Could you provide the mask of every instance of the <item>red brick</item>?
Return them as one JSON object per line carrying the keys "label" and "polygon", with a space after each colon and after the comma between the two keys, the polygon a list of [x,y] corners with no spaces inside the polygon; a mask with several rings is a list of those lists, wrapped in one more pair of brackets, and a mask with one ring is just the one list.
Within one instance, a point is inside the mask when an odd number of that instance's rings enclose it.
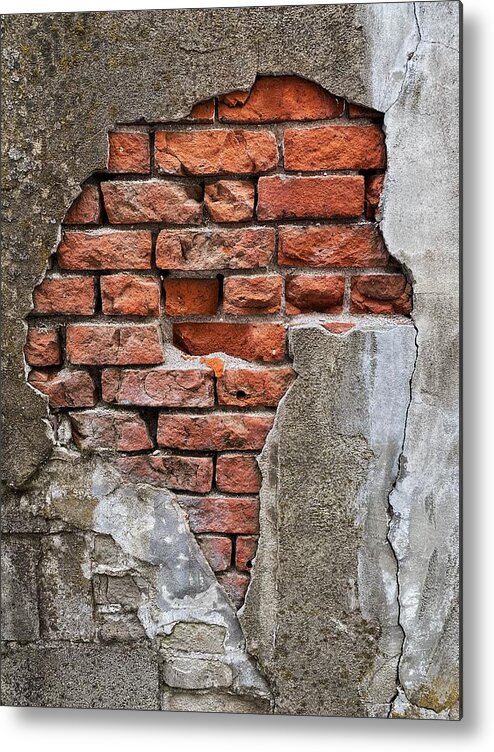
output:
{"label": "red brick", "polygon": [[125,224],[155,222],[164,222],[180,224],[200,224],[202,220],[202,190],[199,185],[185,184],[155,180],[147,181],[114,181],[101,183],[105,208],[110,222],[114,224]]}
{"label": "red brick", "polygon": [[215,107],[214,98],[209,100],[197,103],[192,109],[188,116],[184,118],[184,122],[191,122],[210,123],[214,121],[214,115]]}
{"label": "red brick", "polygon": [[285,327],[280,324],[253,324],[201,323],[178,323],[173,325],[173,340],[175,345],[185,352],[192,355],[203,355],[220,352],[250,361],[278,362],[284,359],[285,353]]}
{"label": "red brick", "polygon": [[384,113],[380,112],[376,110],[359,105],[355,104],[349,103],[348,108],[348,114],[350,119],[359,118],[368,118],[377,119],[383,117]]}
{"label": "red brick", "polygon": [[148,432],[147,426],[136,412],[101,410],[88,410],[69,414],[71,421],[74,441],[80,450],[110,449],[121,451],[133,451],[150,449],[153,445]]}
{"label": "red brick", "polygon": [[329,313],[340,313],[342,309],[345,286],[345,278],[341,276],[331,275],[315,276],[301,275],[286,278],[286,314],[293,315],[311,311]]}
{"label": "red brick", "polygon": [[196,450],[220,451],[229,450],[259,450],[263,447],[266,437],[272,426],[274,418],[270,415],[252,415],[236,413],[220,413],[203,415],[177,414],[160,414],[158,421],[158,444],[163,447],[195,451]]}
{"label": "red brick", "polygon": [[95,303],[95,286],[93,277],[56,277],[52,278],[45,278],[35,289],[33,294],[34,312],[38,314],[84,315],[90,315],[94,313]]}
{"label": "red brick", "polygon": [[28,365],[38,367],[59,365],[61,362],[61,352],[59,332],[57,329],[30,328],[28,332],[24,352],[25,358]]}
{"label": "red brick", "polygon": [[384,174],[374,174],[366,177],[365,211],[367,219],[375,219],[378,211],[382,190],[384,185]]}
{"label": "red brick", "polygon": [[233,571],[220,573],[216,577],[237,609],[241,607],[244,601],[247,590],[249,584],[250,578],[247,574]]}
{"label": "red brick", "polygon": [[71,363],[89,365],[153,365],[163,361],[163,354],[159,327],[155,325],[114,326],[108,325],[78,325],[74,324],[67,327],[66,343],[67,355]]}
{"label": "red brick", "polygon": [[254,183],[250,181],[228,180],[220,180],[205,186],[205,204],[212,220],[219,223],[226,222],[238,222],[252,219],[254,210],[255,190]]}
{"label": "red brick", "polygon": [[109,368],[102,371],[102,394],[104,402],[152,407],[210,407],[214,405],[214,398],[213,375],[210,370],[157,368],[131,369],[123,369]]}
{"label": "red brick", "polygon": [[333,333],[340,334],[345,333],[353,328],[354,328],[354,324],[346,322],[330,322],[322,325],[322,327]]}
{"label": "red brick", "polygon": [[158,316],[160,312],[160,280],[154,277],[149,277],[124,274],[102,276],[100,281],[102,301],[102,310],[104,314],[113,315]]}
{"label": "red brick", "polygon": [[281,308],[281,300],[283,285],[283,279],[279,276],[266,276],[264,277],[227,277],[224,282],[224,294],[223,309],[226,314],[247,315],[254,315],[271,314],[279,312]]}
{"label": "red brick", "polygon": [[198,542],[200,547],[212,570],[218,572],[228,569],[231,563],[232,553],[232,542],[230,538],[220,535],[212,535],[208,536],[198,536]]}
{"label": "red brick", "polygon": [[68,231],[63,233],[62,240],[58,248],[58,262],[61,268],[65,269],[84,270],[118,269],[149,269],[151,265],[152,237],[150,232],[141,230],[137,231],[114,231],[105,229],[97,231]]}
{"label": "red brick", "polygon": [[149,134],[142,132],[111,132],[109,135],[109,149],[108,168],[109,172],[120,173],[148,173],[150,169],[150,157]]}
{"label": "red brick", "polygon": [[163,173],[183,175],[250,174],[268,171],[276,166],[278,161],[278,149],[274,133],[267,131],[228,130],[179,131],[158,131],[155,135],[155,161],[158,168]]}
{"label": "red brick", "polygon": [[189,491],[196,493],[206,493],[211,490],[213,474],[213,461],[211,457],[198,457],[156,454],[151,455],[135,456],[119,458],[116,462],[118,468],[121,473],[132,477],[135,481],[153,484],[175,490]]}
{"label": "red brick", "polygon": [[215,497],[189,498],[181,496],[178,500],[188,513],[190,529],[195,533],[244,533],[249,534],[258,532],[258,523],[259,503],[257,498]]}
{"label": "red brick", "polygon": [[412,308],[411,287],[404,275],[357,275],[352,277],[351,296],[351,310],[355,313],[398,314],[409,314]]}
{"label": "red brick", "polygon": [[235,565],[238,570],[249,571],[252,567],[252,561],[256,555],[258,540],[256,536],[239,536],[236,537],[235,544]]}
{"label": "red brick", "polygon": [[95,385],[91,376],[87,371],[65,369],[57,371],[45,371],[31,370],[28,379],[29,383],[39,391],[48,396],[50,406],[54,408],[77,407],[90,407],[95,405],[96,401]]}
{"label": "red brick", "polygon": [[257,369],[227,368],[222,376],[217,382],[218,404],[241,407],[248,406],[259,406],[276,407],[283,396],[295,378],[295,372],[290,368],[276,368]]}
{"label": "red brick", "polygon": [[261,485],[261,478],[259,469],[255,455],[237,454],[225,454],[217,456],[216,471],[216,486],[220,492],[240,494],[245,493],[257,493]]}
{"label": "red brick", "polygon": [[350,125],[352,126],[326,126],[310,129],[286,129],[284,133],[284,163],[287,170],[304,170],[311,171],[348,169],[353,170],[377,169],[385,167],[385,159],[384,136],[382,129],[376,125],[362,126]]}
{"label": "red brick", "polygon": [[99,189],[97,185],[86,185],[81,190],[81,192],[72,204],[63,221],[66,224],[99,224],[101,221],[101,210]]}
{"label": "red brick", "polygon": [[165,313],[170,316],[199,315],[213,315],[217,313],[219,293],[219,283],[217,279],[200,279],[168,278],[163,281],[166,295],[165,306]]}
{"label": "red brick", "polygon": [[369,223],[354,225],[338,225],[295,227],[279,227],[279,242],[278,263],[282,266],[290,266],[295,267],[306,266],[322,268],[329,267],[383,267],[387,265],[389,257],[378,229],[373,225]]}
{"label": "red brick", "polygon": [[186,271],[257,268],[267,266],[271,260],[275,247],[275,233],[273,228],[247,228],[243,229],[207,230],[163,230],[159,233],[156,250],[156,263],[159,268]]}
{"label": "red brick", "polygon": [[219,120],[225,122],[250,123],[273,122],[288,120],[296,120],[305,121],[338,117],[343,113],[344,100],[338,99],[324,90],[320,85],[296,76],[259,77],[246,97],[238,97],[236,92],[222,97],[219,106]]}
{"label": "red brick", "polygon": [[257,214],[258,218],[264,220],[290,218],[347,218],[360,216],[364,208],[364,176],[285,177],[281,176],[260,177],[258,185],[258,199]]}
{"label": "red brick", "polygon": [[225,363],[223,359],[219,357],[212,356],[212,357],[204,356],[200,358],[200,362],[208,366],[214,373],[217,378],[219,378],[223,375],[225,368]]}

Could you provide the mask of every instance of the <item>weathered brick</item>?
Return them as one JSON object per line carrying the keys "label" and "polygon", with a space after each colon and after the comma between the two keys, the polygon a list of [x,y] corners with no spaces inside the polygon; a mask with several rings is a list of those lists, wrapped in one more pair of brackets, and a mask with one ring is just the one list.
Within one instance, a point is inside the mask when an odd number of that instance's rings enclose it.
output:
{"label": "weathered brick", "polygon": [[383,117],[383,113],[376,110],[359,105],[351,103],[349,103],[348,108],[348,115],[350,119],[361,118],[367,118],[378,119]]}
{"label": "weathered brick", "polygon": [[160,290],[161,286],[159,278],[125,274],[102,276],[100,281],[102,304],[102,310],[104,314],[113,315],[156,316],[160,314]]}
{"label": "weathered brick", "polygon": [[236,537],[235,544],[235,565],[237,569],[244,571],[249,571],[252,567],[252,561],[255,557],[258,543],[257,537],[251,536],[239,536]]}
{"label": "weathered brick", "polygon": [[111,132],[109,135],[109,147],[108,168],[109,172],[120,173],[148,173],[150,169],[150,153],[149,134],[142,132]]}
{"label": "weathered brick", "polygon": [[142,230],[136,231],[112,230],[103,229],[96,231],[67,231],[63,233],[62,240],[58,248],[58,262],[61,268],[77,270],[123,269],[149,269],[151,265],[152,237],[150,232]]}
{"label": "weathered brick", "polygon": [[227,277],[224,282],[224,294],[223,309],[226,314],[249,315],[273,314],[280,311],[283,285],[283,279],[279,276],[272,275],[261,277]]}
{"label": "weathered brick", "polygon": [[274,418],[270,415],[258,415],[218,413],[203,415],[177,414],[163,414],[159,415],[157,437],[159,446],[176,449],[217,451],[232,450],[259,450],[263,447],[266,437],[272,426]]}
{"label": "weathered brick", "polygon": [[377,228],[372,223],[353,225],[337,225],[294,227],[279,227],[279,242],[278,263],[283,266],[338,267],[382,267],[387,265],[389,257]]}
{"label": "weathered brick", "polygon": [[213,183],[206,185],[204,201],[210,216],[213,221],[221,223],[224,222],[235,222],[246,221],[252,219],[254,210],[255,190],[254,183],[250,181],[228,180],[220,180]]}
{"label": "weathered brick", "polygon": [[324,328],[333,333],[339,334],[343,334],[352,329],[355,325],[349,322],[330,322],[322,324],[323,328]]}
{"label": "weathered brick", "polygon": [[63,369],[58,371],[47,371],[31,370],[28,379],[29,383],[39,391],[48,396],[50,406],[54,408],[75,407],[87,407],[94,406],[96,402],[95,385],[89,372],[82,370]]}
{"label": "weathered brick", "polygon": [[221,323],[181,323],[173,325],[173,338],[174,344],[188,354],[197,355],[203,355],[216,352],[221,352],[250,361],[276,362],[284,359],[285,351],[285,330],[282,324],[233,324]]}
{"label": "weathered brick", "polygon": [[151,407],[210,407],[214,405],[214,398],[213,375],[210,370],[161,368],[127,369],[109,368],[102,371],[102,394],[104,402]]}
{"label": "weathered brick", "polygon": [[90,184],[83,187],[81,192],[72,204],[63,220],[65,224],[99,224],[101,221],[101,207],[99,189],[97,185]]}
{"label": "weathered brick", "polygon": [[173,656],[163,664],[163,678],[165,686],[186,689],[208,689],[212,687],[228,687],[232,682],[233,676],[231,667],[217,660],[207,660],[203,658],[180,656]]}
{"label": "weathered brick", "polygon": [[218,573],[218,580],[225,590],[237,609],[241,607],[244,601],[250,579],[248,574],[238,572],[230,571],[232,572]]}
{"label": "weathered brick", "polygon": [[260,490],[261,480],[260,472],[255,455],[241,454],[222,454],[217,457],[216,468],[216,485],[219,491],[225,493],[233,493],[237,494],[246,493],[256,493]]}
{"label": "weathered brick", "polygon": [[95,303],[95,283],[93,277],[54,277],[44,279],[35,289],[33,293],[34,310],[35,314],[76,315],[90,315],[94,313]]}
{"label": "weathered brick", "polygon": [[364,205],[364,176],[346,176],[296,177],[273,176],[260,178],[258,185],[258,196],[257,215],[259,219],[266,220],[289,218],[347,218],[356,217],[363,213]]}
{"label": "weathered brick", "polygon": [[159,327],[155,325],[125,325],[121,326],[103,325],[82,325],[72,324],[67,327],[66,344],[67,355],[70,363],[88,365],[154,365],[163,361],[163,354]]}
{"label": "weathered brick", "polygon": [[231,497],[179,497],[178,502],[187,510],[190,528],[195,533],[258,533],[258,523],[259,503],[257,498],[245,497],[241,498]]}
{"label": "weathered brick", "polygon": [[163,282],[166,294],[165,303],[165,313],[170,316],[202,315],[213,315],[217,313],[219,293],[219,284],[218,279],[200,279],[166,278]]}
{"label": "weathered brick", "polygon": [[60,338],[58,329],[52,328],[30,328],[28,332],[24,352],[25,358],[28,365],[38,367],[59,365],[61,362],[61,353]]}
{"label": "weathered brick", "polygon": [[206,493],[211,491],[213,475],[213,460],[209,457],[198,457],[157,454],[118,458],[115,463],[122,474],[131,476],[137,481],[155,484],[161,487],[198,493]]}
{"label": "weathered brick", "polygon": [[218,404],[242,407],[247,406],[259,406],[276,407],[288,388],[295,378],[295,372],[290,368],[271,368],[259,369],[227,368],[217,382]]}
{"label": "weathered brick", "polygon": [[103,410],[96,409],[69,413],[71,422],[74,442],[82,450],[111,449],[119,451],[133,451],[150,449],[153,445],[145,423],[136,412]]}
{"label": "weathered brick", "polygon": [[375,275],[357,275],[352,277],[351,294],[351,311],[357,313],[392,314],[410,314],[412,307],[412,292],[411,287],[404,275],[399,274]]}
{"label": "weathered brick", "polygon": [[222,97],[219,106],[219,119],[224,122],[243,123],[277,122],[285,120],[296,120],[305,121],[338,117],[342,114],[345,100],[338,99],[324,90],[320,85],[296,76],[259,77],[249,92],[233,92]]}
{"label": "weathered brick", "polygon": [[345,280],[344,276],[328,275],[315,276],[303,275],[287,277],[286,284],[286,313],[290,315],[313,311],[328,313],[340,313],[342,309],[345,286]]}
{"label": "weathered brick", "polygon": [[384,136],[382,129],[376,125],[360,126],[355,125],[345,126],[325,126],[311,129],[289,128],[284,130],[284,162],[286,170],[311,171],[348,169],[351,170],[379,169],[385,167],[385,159]]}
{"label": "weathered brick", "polygon": [[124,224],[154,222],[165,222],[179,224],[200,224],[202,220],[202,191],[199,185],[177,183],[160,180],[150,180],[146,181],[114,181],[101,183],[105,208],[110,222],[116,224]]}
{"label": "weathered brick", "polygon": [[185,117],[183,121],[187,122],[210,123],[214,121],[215,104],[213,99],[209,99],[209,100],[197,103],[192,109],[188,116]]}
{"label": "weathered brick", "polygon": [[186,271],[257,268],[267,266],[272,258],[275,247],[275,234],[273,228],[247,228],[243,229],[207,230],[162,230],[158,236],[156,250],[156,263],[159,268]]}
{"label": "weathered brick", "polygon": [[366,217],[372,220],[376,218],[377,213],[379,206],[382,191],[384,184],[384,174],[374,174],[366,177],[365,209]]}
{"label": "weathered brick", "polygon": [[119,604],[125,608],[134,609],[138,609],[143,600],[143,591],[132,575],[127,574],[123,575],[115,576],[103,574],[97,574],[93,576],[93,590],[95,603],[98,605]]}
{"label": "weathered brick", "polygon": [[249,174],[267,171],[275,167],[278,161],[278,149],[274,133],[267,131],[228,130],[179,131],[158,131],[155,135],[155,162],[159,170],[164,173],[182,175]]}
{"label": "weathered brick", "polygon": [[198,536],[198,542],[200,547],[212,570],[216,572],[223,571],[230,567],[232,555],[232,542],[230,538],[220,535],[212,535],[208,536]]}

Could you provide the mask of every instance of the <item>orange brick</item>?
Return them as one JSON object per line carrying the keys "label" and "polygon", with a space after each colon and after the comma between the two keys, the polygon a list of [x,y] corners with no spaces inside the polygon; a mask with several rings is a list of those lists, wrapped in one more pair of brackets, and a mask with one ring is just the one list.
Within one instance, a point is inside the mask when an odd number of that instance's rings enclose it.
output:
{"label": "orange brick", "polygon": [[220,413],[202,415],[180,414],[160,414],[158,421],[158,445],[173,449],[208,451],[245,450],[258,450],[262,448],[267,435],[271,429],[274,419],[272,415],[252,415],[237,413]]}
{"label": "orange brick", "polygon": [[174,344],[185,352],[192,355],[205,355],[216,352],[221,352],[250,361],[274,362],[283,360],[285,353],[285,330],[282,324],[232,324],[219,322],[209,323],[197,322],[199,323],[178,323],[173,325],[173,338]]}
{"label": "orange brick", "polygon": [[358,217],[364,210],[364,178],[360,176],[285,177],[278,176],[260,177],[258,185],[258,200],[257,215],[260,220],[268,220],[288,218],[343,218]]}
{"label": "orange brick", "polygon": [[87,185],[82,188],[80,195],[73,202],[64,219],[64,224],[99,224],[101,221],[101,210],[99,189],[97,185]]}
{"label": "orange brick", "polygon": [[156,316],[160,314],[160,280],[154,277],[149,277],[125,274],[102,276],[100,281],[102,302],[102,309],[104,314],[113,315]]}
{"label": "orange brick", "polygon": [[337,225],[294,227],[279,227],[279,242],[278,263],[282,266],[300,267],[305,266],[322,268],[327,267],[385,267],[388,263],[389,257],[377,227],[369,223],[354,225]]}
{"label": "orange brick", "polygon": [[142,132],[111,132],[109,135],[109,147],[108,168],[109,172],[120,173],[148,173],[150,169],[150,155],[149,134]]}
{"label": "orange brick", "polygon": [[90,315],[94,313],[95,303],[95,286],[94,277],[61,277],[45,278],[35,289],[33,294],[34,312],[38,314],[73,315]]}
{"label": "orange brick", "polygon": [[352,125],[348,126],[326,126],[310,129],[286,129],[284,133],[284,161],[286,170],[311,171],[349,169],[350,170],[379,169],[385,166],[384,134],[381,128],[375,125],[363,126]]}
{"label": "orange brick", "polygon": [[341,313],[345,287],[345,277],[333,275],[314,276],[304,275],[287,277],[286,286],[286,313],[292,315],[307,312]]}
{"label": "orange brick", "polygon": [[61,353],[60,338],[58,329],[30,328],[28,332],[24,353],[26,361],[30,366],[38,367],[59,365],[61,362]]}
{"label": "orange brick", "polygon": [[261,277],[227,277],[224,282],[224,296],[223,309],[225,313],[237,315],[254,315],[271,314],[279,312],[281,308],[281,300],[283,285],[282,277],[273,275]]}
{"label": "orange brick", "polygon": [[67,355],[71,364],[96,365],[151,365],[163,362],[163,354],[159,327],[155,325],[114,326],[110,325],[82,325],[72,324],[67,327],[66,342]]}
{"label": "orange brick", "polygon": [[64,231],[57,253],[59,266],[64,269],[81,270],[92,270],[113,269],[117,270],[132,269],[149,269],[151,265],[152,237],[150,232],[142,230],[129,231],[123,230],[105,230],[95,231]]}
{"label": "orange brick", "polygon": [[257,406],[276,407],[295,378],[295,372],[290,368],[265,368],[261,369],[241,368],[227,368],[222,377],[217,379],[218,404],[241,407],[250,406]]}
{"label": "orange brick", "polygon": [[165,313],[170,316],[201,315],[215,315],[218,307],[219,285],[218,279],[203,279],[165,278],[164,283],[166,296]]}

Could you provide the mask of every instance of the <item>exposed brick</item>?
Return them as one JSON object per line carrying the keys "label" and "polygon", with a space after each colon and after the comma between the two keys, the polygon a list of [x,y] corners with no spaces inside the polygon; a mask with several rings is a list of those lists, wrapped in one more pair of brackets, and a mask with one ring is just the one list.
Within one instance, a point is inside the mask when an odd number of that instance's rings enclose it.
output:
{"label": "exposed brick", "polygon": [[355,325],[351,323],[347,322],[330,322],[322,325],[324,328],[333,333],[340,334],[345,333],[355,327]]}
{"label": "exposed brick", "polygon": [[202,190],[199,185],[184,184],[159,180],[150,180],[146,181],[114,181],[101,183],[105,208],[110,222],[116,224],[124,224],[154,222],[166,222],[178,224],[200,224],[202,220]]}
{"label": "exposed brick", "polygon": [[48,396],[50,406],[54,408],[77,407],[90,407],[96,404],[95,384],[91,376],[86,370],[76,370],[64,369],[57,371],[47,371],[31,370],[28,379],[29,383],[39,391]]}
{"label": "exposed brick", "polygon": [[33,293],[34,312],[38,314],[85,315],[90,315],[94,313],[95,303],[95,285],[93,277],[56,277],[52,278],[45,278],[35,289]]}
{"label": "exposed brick", "polygon": [[208,366],[214,373],[217,378],[221,378],[224,372],[225,368],[225,362],[222,358],[213,356],[212,357],[204,356],[200,358],[200,362]]}
{"label": "exposed brick", "polygon": [[329,313],[340,313],[342,309],[345,286],[345,277],[333,275],[315,276],[301,275],[286,278],[286,314],[293,315],[309,311]]}
{"label": "exposed brick", "polygon": [[72,204],[64,219],[64,224],[99,224],[101,221],[101,210],[99,189],[97,185],[87,185],[82,188],[81,192]]}
{"label": "exposed brick", "polygon": [[261,277],[227,277],[224,282],[224,296],[223,309],[226,314],[249,315],[274,314],[280,311],[283,282],[281,276],[273,276]]}
{"label": "exposed brick", "polygon": [[211,457],[198,457],[157,454],[136,456],[119,458],[116,462],[118,468],[123,474],[131,476],[137,481],[155,484],[161,487],[198,493],[206,493],[211,490],[213,475],[213,461]]}
{"label": "exposed brick", "polygon": [[210,123],[214,121],[215,104],[213,99],[209,99],[209,100],[197,103],[192,109],[188,116],[184,118],[184,122],[189,122]]}
{"label": "exposed brick", "polygon": [[195,533],[243,533],[250,534],[258,532],[258,519],[259,503],[257,498],[215,497],[201,497],[197,498],[179,497],[178,501],[187,511],[191,530]]}
{"label": "exposed brick", "polygon": [[284,120],[296,120],[305,121],[338,117],[343,113],[344,101],[338,99],[324,90],[321,86],[302,78],[294,76],[259,77],[246,97],[239,97],[237,91],[222,97],[219,106],[219,119],[224,122],[245,123],[276,122]]}
{"label": "exposed brick", "polygon": [[83,270],[117,269],[147,269],[151,267],[152,238],[150,232],[141,230],[137,231],[111,230],[104,229],[97,231],[65,231],[57,253],[59,266],[64,269]]}
{"label": "exposed brick", "polygon": [[220,413],[203,415],[177,414],[160,414],[158,421],[158,430],[157,434],[158,444],[163,447],[195,451],[196,450],[223,451],[228,450],[260,450],[263,446],[267,435],[272,426],[274,418],[270,415],[252,415],[236,413]]}
{"label": "exposed brick", "polygon": [[382,267],[387,265],[389,257],[378,230],[374,225],[369,223],[360,225],[339,225],[292,227],[279,227],[279,242],[278,263],[283,266],[338,267]]}
{"label": "exposed brick", "polygon": [[285,351],[285,327],[280,324],[240,324],[218,323],[178,323],[173,325],[173,338],[174,344],[185,352],[192,355],[203,355],[217,352],[221,352],[250,361],[278,362],[284,359]]}
{"label": "exposed brick", "polygon": [[30,328],[28,332],[24,352],[25,358],[28,365],[38,367],[59,365],[61,362],[61,355],[60,338],[58,329]]}
{"label": "exposed brick", "polygon": [[351,311],[357,313],[394,314],[409,314],[412,308],[411,287],[404,275],[399,274],[387,275],[357,275],[352,277],[351,296]]}
{"label": "exposed brick", "polygon": [[348,108],[348,114],[350,119],[359,118],[366,118],[379,119],[383,117],[383,113],[376,110],[359,105],[355,104],[349,103]]}
{"label": "exposed brick", "polygon": [[189,271],[256,268],[267,266],[272,258],[275,247],[275,234],[273,228],[247,228],[243,229],[207,230],[162,230],[158,236],[156,250],[156,263],[159,268]]}
{"label": "exposed brick", "polygon": [[109,172],[122,173],[148,173],[150,169],[150,155],[149,134],[141,132],[111,132],[109,135],[109,149],[108,168]]}
{"label": "exposed brick", "polygon": [[160,280],[154,277],[149,277],[125,274],[102,276],[100,281],[102,302],[102,309],[104,314],[115,315],[157,316],[160,312]]}
{"label": "exposed brick", "polygon": [[275,167],[278,161],[278,148],[274,134],[269,131],[226,130],[181,131],[158,131],[155,135],[155,161],[158,168],[163,173],[183,175],[249,174],[267,171]]}
{"label": "exposed brick", "polygon": [[233,368],[227,368],[222,377],[218,379],[217,384],[218,401],[220,405],[225,405],[242,407],[247,406],[261,406],[276,407],[288,388],[295,378],[295,372],[290,368],[253,369]]}
{"label": "exposed brick", "polygon": [[384,133],[378,125],[359,126],[355,125],[346,126],[336,125],[310,129],[290,128],[284,130],[284,163],[287,170],[303,170],[311,171],[348,169],[353,170],[375,169],[384,168],[385,162]]}
{"label": "exposed brick", "polygon": [[365,209],[366,217],[372,220],[376,218],[377,212],[379,205],[382,191],[384,184],[384,174],[374,174],[366,177]]}
{"label": "exposed brick", "polygon": [[255,190],[254,183],[250,181],[228,180],[220,180],[213,183],[206,185],[204,201],[210,216],[213,221],[218,222],[238,222],[252,219],[254,210]]}
{"label": "exposed brick", "polygon": [[101,410],[88,410],[69,414],[71,421],[74,441],[80,450],[112,449],[119,451],[133,451],[150,449],[153,445],[148,433],[147,425],[136,412]]}
{"label": "exposed brick", "polygon": [[279,175],[259,178],[257,215],[259,219],[266,220],[289,218],[350,218],[359,216],[364,210],[364,176],[283,177]]}
{"label": "exposed brick", "polygon": [[66,345],[67,355],[70,362],[74,364],[95,365],[153,365],[163,361],[163,355],[159,327],[155,325],[116,326],[106,325],[79,325],[73,324],[67,326]]}
{"label": "exposed brick", "polygon": [[160,368],[128,369],[109,368],[102,371],[102,392],[103,400],[110,403],[155,407],[210,407],[214,405],[213,373],[209,370]]}
{"label": "exposed brick", "polygon": [[237,454],[222,454],[217,457],[216,468],[216,485],[219,491],[225,493],[256,493],[260,490],[261,478],[259,469],[255,455]]}
{"label": "exposed brick", "polygon": [[163,282],[166,294],[165,305],[165,313],[170,316],[201,315],[213,315],[217,313],[219,293],[219,283],[217,279],[195,279],[167,278]]}
{"label": "exposed brick", "polygon": [[230,567],[232,555],[232,542],[230,538],[220,535],[211,535],[209,536],[198,536],[199,545],[212,570],[216,572],[223,571]]}
{"label": "exposed brick", "polygon": [[249,571],[252,567],[252,561],[255,557],[258,543],[257,537],[251,536],[237,536],[235,543],[235,565],[238,570]]}
{"label": "exposed brick", "polygon": [[234,604],[236,608],[240,608],[244,601],[250,579],[247,574],[238,572],[230,571],[232,572],[219,573],[217,577],[219,581]]}

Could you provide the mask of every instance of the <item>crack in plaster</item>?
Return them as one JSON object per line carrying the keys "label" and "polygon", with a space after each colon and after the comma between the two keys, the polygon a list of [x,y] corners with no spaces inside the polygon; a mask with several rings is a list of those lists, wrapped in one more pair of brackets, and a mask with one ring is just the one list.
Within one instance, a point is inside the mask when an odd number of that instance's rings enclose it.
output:
{"label": "crack in plaster", "polygon": [[417,14],[416,3],[413,3],[413,10],[417,34],[418,34],[418,40],[413,51],[407,54],[407,59],[405,65],[404,73],[399,92],[393,101],[384,111],[386,116],[399,100],[403,93],[407,80],[409,74],[410,66],[417,52],[422,41],[422,38],[420,26]]}

